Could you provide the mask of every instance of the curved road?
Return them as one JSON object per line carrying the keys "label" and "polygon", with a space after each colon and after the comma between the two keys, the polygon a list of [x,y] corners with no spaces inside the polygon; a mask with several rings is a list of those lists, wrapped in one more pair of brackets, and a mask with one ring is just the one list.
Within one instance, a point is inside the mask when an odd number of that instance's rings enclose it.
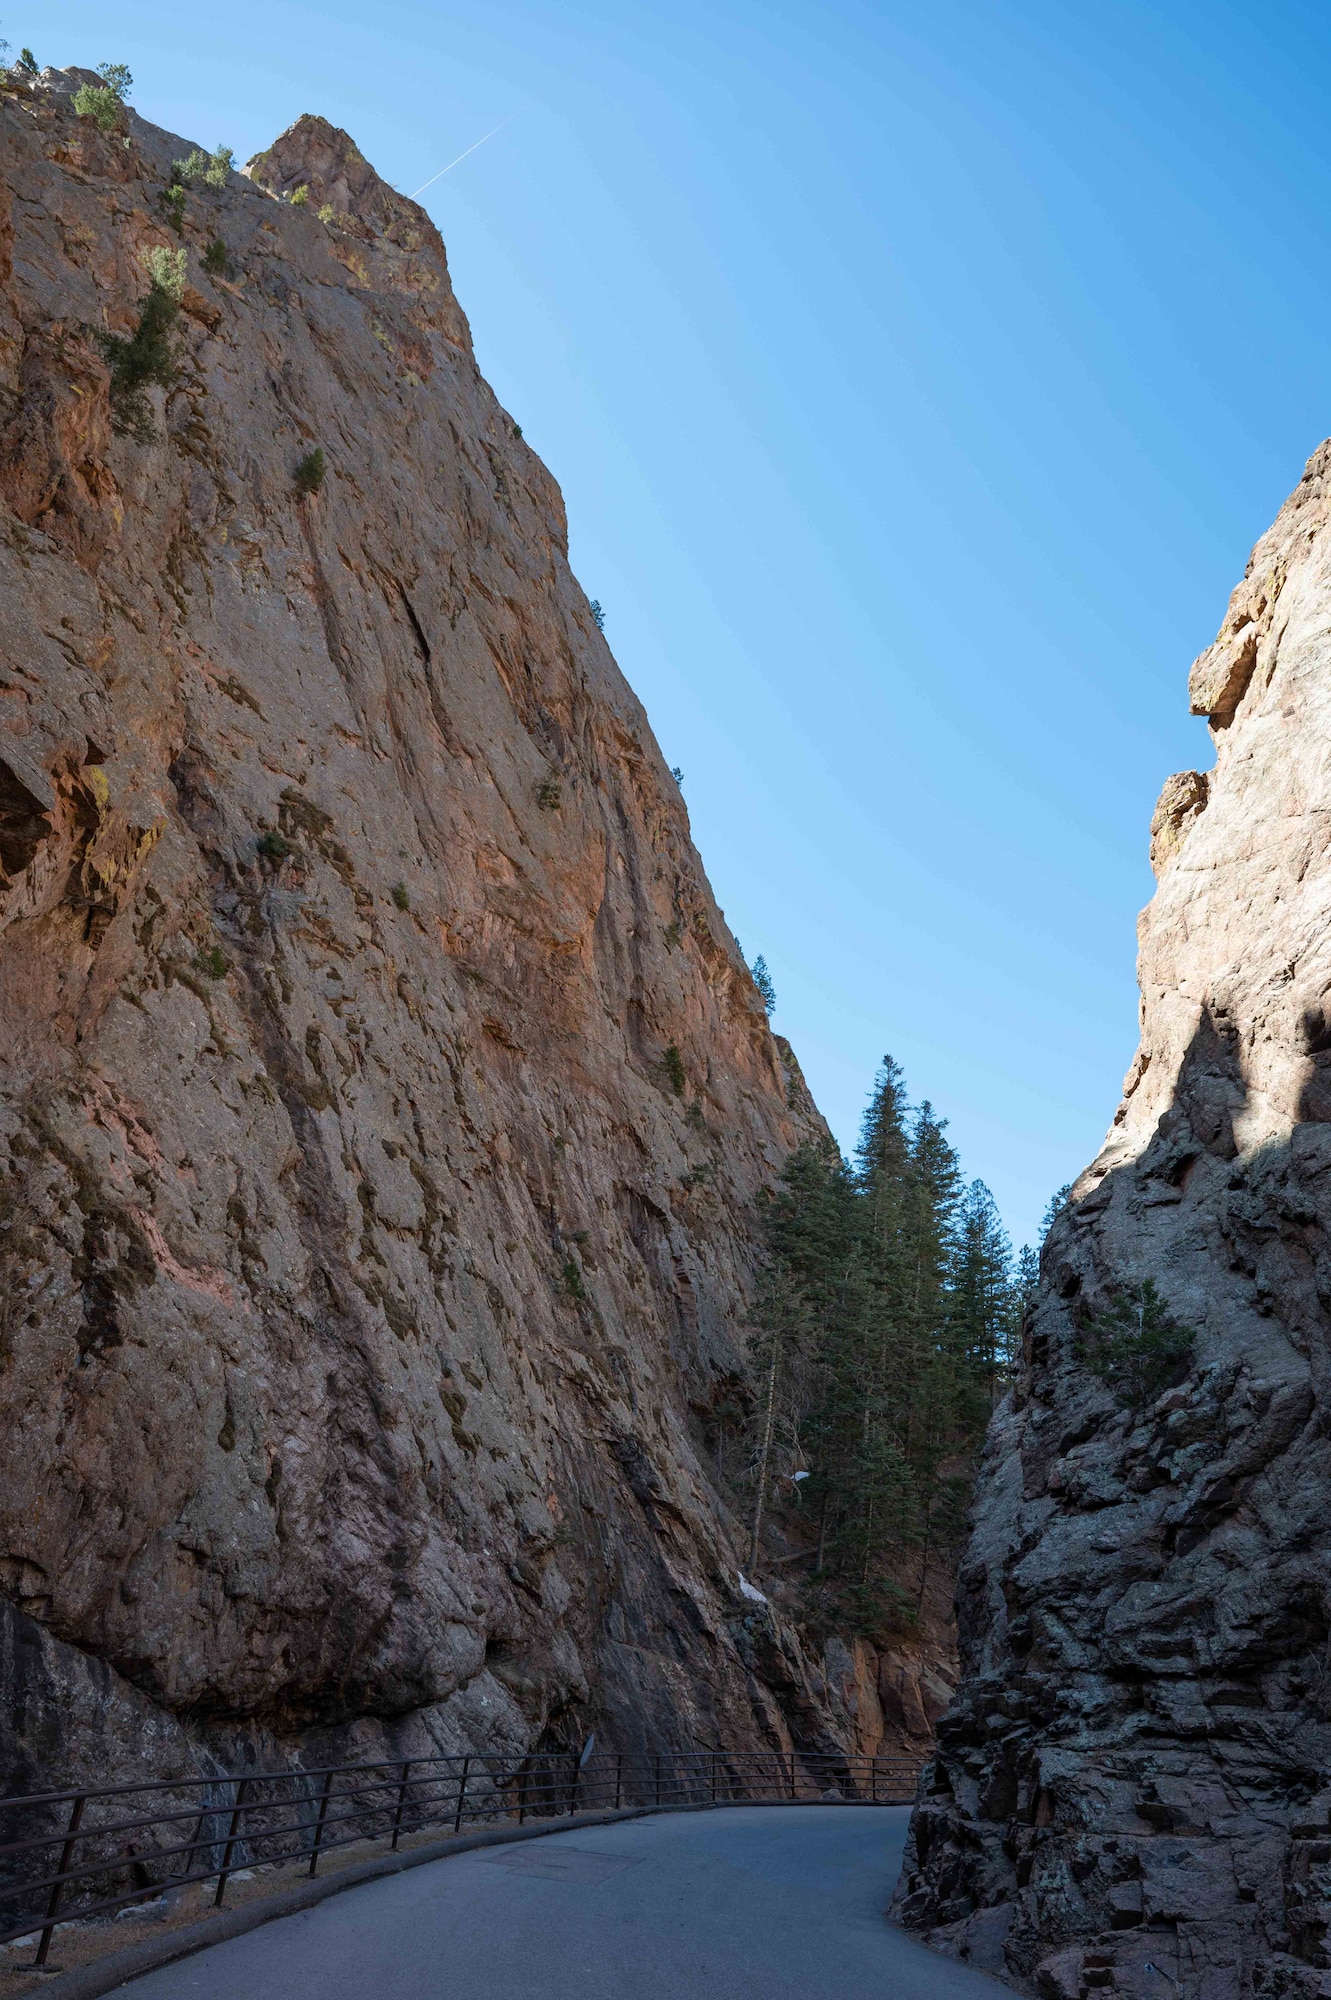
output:
{"label": "curved road", "polygon": [[469,1852],[368,1884],[132,1982],[118,1991],[137,2000],[520,2000],[871,2000],[1011,2000],[1010,1990],[978,1972],[929,1952],[886,1922],[882,1912],[898,1872],[909,1810],[811,1806],[741,1808],[643,1818]]}

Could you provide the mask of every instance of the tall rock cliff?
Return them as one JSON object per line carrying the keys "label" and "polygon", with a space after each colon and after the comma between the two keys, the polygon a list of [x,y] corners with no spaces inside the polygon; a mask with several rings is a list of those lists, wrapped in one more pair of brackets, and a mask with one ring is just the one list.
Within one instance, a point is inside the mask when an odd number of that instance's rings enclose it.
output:
{"label": "tall rock cliff", "polygon": [[[679,791],[570,571],[560,492],[479,374],[436,229],[323,120],[303,117],[245,176],[169,176],[190,145],[128,114],[109,132],[72,109],[78,71],[0,90],[0,1315],[0,1766],[10,1787],[304,1747],[514,1749],[600,1730],[616,1743],[834,1741],[837,1716],[791,1635],[738,1591],[736,1524],[713,1475],[713,1428],[734,1418],[760,1193],[818,1117],[710,894]],[[110,365],[142,329],[151,252],[185,252],[173,380],[115,404]],[[327,471],[301,491],[294,473],[318,449]]]}
{"label": "tall rock cliff", "polygon": [[1158,889],[1141,922],[1142,1037],[1108,1141],[1049,1234],[1018,1387],[991,1430],[959,1592],[964,1681],[918,1807],[896,1910],[937,1945],[1069,2000],[1103,1988],[1153,1999],[1331,1993],[1331,1350],[1331,444],[1324,445],[1254,555],[1216,643],[1192,669],[1192,709],[1211,718],[1216,768],[1167,782],[1151,828]]}

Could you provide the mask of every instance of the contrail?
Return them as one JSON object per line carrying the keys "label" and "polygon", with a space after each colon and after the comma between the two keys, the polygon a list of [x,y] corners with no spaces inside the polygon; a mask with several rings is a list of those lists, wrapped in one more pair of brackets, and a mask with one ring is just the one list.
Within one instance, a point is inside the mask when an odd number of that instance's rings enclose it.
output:
{"label": "contrail", "polygon": [[500,130],[518,114],[513,113],[471,146],[417,189],[410,198],[415,199],[438,179],[449,172]]}

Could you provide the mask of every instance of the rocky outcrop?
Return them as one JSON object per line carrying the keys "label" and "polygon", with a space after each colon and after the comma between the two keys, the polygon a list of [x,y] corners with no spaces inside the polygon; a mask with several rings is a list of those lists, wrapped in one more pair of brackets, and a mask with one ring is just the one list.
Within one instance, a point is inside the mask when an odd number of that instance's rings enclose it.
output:
{"label": "rocky outcrop", "polygon": [[934,1944],[1065,2000],[1105,1987],[1150,1999],[1331,1992],[1331,1542],[1331,1351],[1331,445],[1324,445],[1253,558],[1216,644],[1192,670],[1193,706],[1212,716],[1216,769],[1169,780],[1153,825],[1160,884],[1141,924],[1142,1041],[1107,1143],[1049,1234],[1018,1386],[991,1429],[959,1591],[964,1684],[921,1792],[896,1912]]}
{"label": "rocky outcrop", "polygon": [[[790,1632],[738,1592],[737,1529],[713,1470],[714,1429],[745,1395],[742,1346],[759,1196],[792,1146],[821,1125],[788,1047],[776,1038],[693,849],[683,798],[570,570],[560,492],[479,374],[437,231],[322,120],[304,118],[251,168],[164,200],[171,164],[191,147],[130,114],[108,134],[71,108],[77,72],[0,90],[0,1232],[0,1675],[4,1780],[15,1787],[307,1748],[507,1748],[557,1742],[777,1744],[849,1740],[850,1723]],[[120,429],[107,357],[140,326],[151,251],[186,252],[173,380],[145,388],[148,423]]]}

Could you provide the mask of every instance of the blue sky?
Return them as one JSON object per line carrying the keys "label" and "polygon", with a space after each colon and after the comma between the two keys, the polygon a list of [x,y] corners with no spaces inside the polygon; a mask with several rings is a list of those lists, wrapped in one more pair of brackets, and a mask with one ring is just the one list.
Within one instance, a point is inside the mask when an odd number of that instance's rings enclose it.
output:
{"label": "blue sky", "polygon": [[967,1170],[988,1180],[1017,1241],[1033,1233],[1048,1195],[1097,1151],[1135,1043],[1134,917],[1150,893],[1146,827],[1164,777],[1212,761],[1204,725],[1186,715],[1186,667],[1214,634],[1232,584],[1330,422],[1331,16],[1321,5],[937,0],[926,6],[783,0],[554,5],[545,0],[181,6],[174,0],[46,0],[4,10],[3,32],[47,62],[128,61],[144,116],[244,159],[307,109],[346,127],[384,176],[409,193],[502,118],[504,129],[422,197],[442,229],[483,370],[565,489],[575,571],[606,609],[606,634],[684,780],[694,831],[721,903],[749,955],[766,954],[779,993],[777,1013],[839,1138],[849,1147],[877,1061],[889,1050],[949,1120]]}

